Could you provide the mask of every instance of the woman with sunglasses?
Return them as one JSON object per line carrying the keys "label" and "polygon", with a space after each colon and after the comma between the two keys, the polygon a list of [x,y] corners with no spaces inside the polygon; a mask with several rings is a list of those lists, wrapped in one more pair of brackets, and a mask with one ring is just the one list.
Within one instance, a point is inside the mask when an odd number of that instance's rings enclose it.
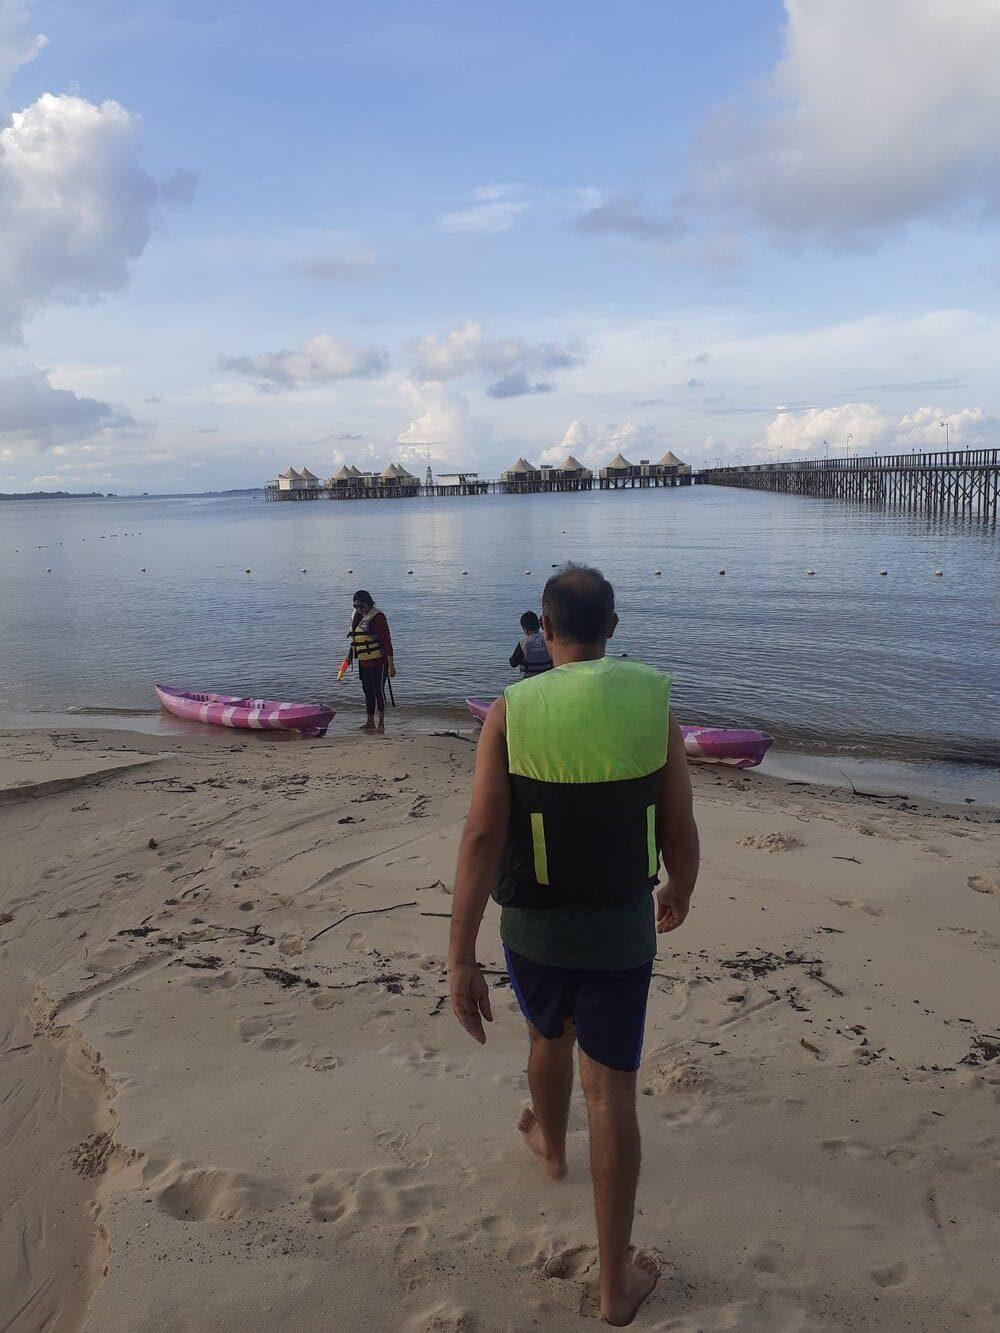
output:
{"label": "woman with sunglasses", "polygon": [[363,730],[384,732],[385,702],[385,682],[387,677],[395,678],[393,647],[388,622],[384,614],[375,605],[371,594],[365,590],[358,590],[353,597],[353,610],[348,637],[351,642],[344,668],[353,660],[357,662],[365,699],[367,715]]}

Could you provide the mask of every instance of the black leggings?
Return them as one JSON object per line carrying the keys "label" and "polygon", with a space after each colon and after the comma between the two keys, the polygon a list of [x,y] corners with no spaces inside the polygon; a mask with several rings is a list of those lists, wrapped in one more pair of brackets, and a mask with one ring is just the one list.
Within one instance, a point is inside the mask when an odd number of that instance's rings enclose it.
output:
{"label": "black leggings", "polygon": [[386,706],[384,687],[387,667],[384,659],[370,664],[359,664],[359,674],[363,688],[368,716],[373,716],[375,712],[384,713]]}

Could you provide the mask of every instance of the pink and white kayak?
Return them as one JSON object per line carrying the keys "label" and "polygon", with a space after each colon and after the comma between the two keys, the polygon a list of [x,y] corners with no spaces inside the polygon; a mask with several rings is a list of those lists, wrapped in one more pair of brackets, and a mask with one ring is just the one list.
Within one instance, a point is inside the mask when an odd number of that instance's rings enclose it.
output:
{"label": "pink and white kayak", "polygon": [[237,728],[260,730],[269,729],[295,731],[306,737],[323,737],[336,711],[320,704],[303,704],[223,695],[207,692],[186,691],[167,686],[155,685],[156,692],[162,706],[172,714],[191,721]]}
{"label": "pink and white kayak", "polygon": [[[758,766],[773,743],[773,737],[762,731],[750,729],[730,729],[681,725],[686,753],[689,761],[722,764],[742,768]],[[480,726],[484,721],[492,700],[470,698],[466,701],[473,717]]]}

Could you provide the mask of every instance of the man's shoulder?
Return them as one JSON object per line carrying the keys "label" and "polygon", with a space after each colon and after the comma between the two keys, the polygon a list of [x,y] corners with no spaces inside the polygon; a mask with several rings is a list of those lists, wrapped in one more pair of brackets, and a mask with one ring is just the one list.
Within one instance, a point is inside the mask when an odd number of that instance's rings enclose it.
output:
{"label": "man's shoulder", "polygon": [[615,671],[627,676],[631,676],[638,680],[646,681],[652,684],[669,685],[671,678],[670,674],[652,666],[631,658],[608,658]]}

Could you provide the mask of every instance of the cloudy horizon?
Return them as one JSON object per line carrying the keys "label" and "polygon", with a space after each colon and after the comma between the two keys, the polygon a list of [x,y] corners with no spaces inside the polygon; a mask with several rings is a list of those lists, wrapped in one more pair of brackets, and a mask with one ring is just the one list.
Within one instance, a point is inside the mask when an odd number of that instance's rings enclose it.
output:
{"label": "cloudy horizon", "polygon": [[423,463],[495,476],[519,456],[551,462],[570,450],[594,467],[620,450],[635,460],[672,451],[695,465],[720,461],[1000,444],[1000,299],[994,228],[999,201],[1000,11],[992,0],[881,0],[723,0],[716,6],[638,4],[624,13],[518,3],[495,14],[449,0],[423,15],[397,0],[355,13],[306,0],[291,23],[269,5],[220,0],[209,16],[188,0],[96,0],[85,15],[65,0],[0,0],[0,490],[187,491],[261,485],[290,464],[327,476],[343,464]]}

